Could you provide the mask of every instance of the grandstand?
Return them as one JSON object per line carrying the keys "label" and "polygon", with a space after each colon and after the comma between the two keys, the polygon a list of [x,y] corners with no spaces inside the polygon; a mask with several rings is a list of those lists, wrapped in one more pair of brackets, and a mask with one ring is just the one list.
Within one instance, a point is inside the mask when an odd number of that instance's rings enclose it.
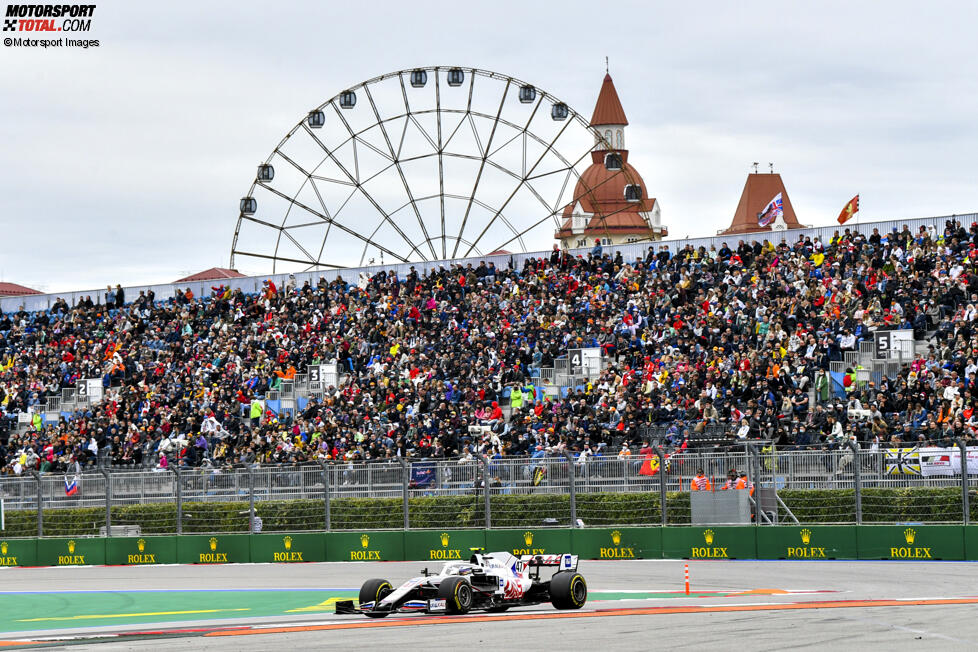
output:
{"label": "grandstand", "polygon": [[[975,317],[978,313],[978,216],[966,215],[790,231],[775,245],[763,233],[607,247],[599,257],[582,249],[435,262],[124,288],[125,305],[108,308],[100,291],[5,297],[0,318],[0,399],[3,409],[0,457],[4,474],[78,469],[101,464],[104,468],[221,466],[476,456],[612,456],[649,449],[649,445],[726,447],[751,440],[775,442],[781,448],[832,450],[854,439],[865,447],[974,442]],[[877,333],[888,333],[883,353]]]}

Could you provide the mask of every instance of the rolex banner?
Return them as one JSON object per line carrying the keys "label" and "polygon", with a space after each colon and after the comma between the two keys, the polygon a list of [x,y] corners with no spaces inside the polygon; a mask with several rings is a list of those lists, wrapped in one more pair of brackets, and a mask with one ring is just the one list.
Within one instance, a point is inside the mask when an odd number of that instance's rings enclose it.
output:
{"label": "rolex banner", "polygon": [[[884,474],[889,475],[914,475],[926,477],[935,477],[960,475],[962,467],[960,449],[956,447],[950,448],[929,447],[921,448],[914,447],[887,449],[883,452],[884,458]],[[969,474],[978,474],[978,447],[968,447],[967,452],[967,459],[966,466]]]}

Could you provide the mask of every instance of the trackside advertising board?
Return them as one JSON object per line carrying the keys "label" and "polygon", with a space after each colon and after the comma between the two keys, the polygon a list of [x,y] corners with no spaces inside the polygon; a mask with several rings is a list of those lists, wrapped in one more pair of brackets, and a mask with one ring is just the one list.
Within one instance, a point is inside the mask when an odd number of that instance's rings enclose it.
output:
{"label": "trackside advertising board", "polygon": [[716,526],[710,527],[697,526],[684,528],[663,528],[662,540],[663,556],[667,558],[702,559],[752,559],[757,557],[755,527],[748,526],[736,527],[724,527]]}
{"label": "trackside advertising board", "polygon": [[482,530],[426,530],[404,532],[404,557],[409,560],[440,561],[462,560],[471,558],[472,548],[486,548],[486,532]]}
{"label": "trackside advertising board", "polygon": [[766,559],[803,560],[860,559],[906,560],[978,560],[978,526],[905,524],[899,525],[830,526],[806,524],[786,526],[732,526],[591,528],[573,529],[540,528],[485,530],[443,530],[316,532],[249,535],[245,534],[88,538],[0,539],[0,568],[18,566],[49,566],[259,563],[296,563],[324,561],[401,561],[438,562],[469,559],[473,548],[485,548],[488,552],[505,550],[517,555],[570,553],[596,560],[647,559]]}
{"label": "trackside advertising board", "polygon": [[176,537],[178,562],[186,564],[243,563],[251,562],[251,556],[249,535],[190,535]]}
{"label": "trackside advertising board", "polygon": [[909,524],[900,526],[864,526],[855,529],[860,559],[924,560],[964,560],[964,526],[925,526]]}
{"label": "trackside advertising board", "polygon": [[266,534],[254,535],[250,537],[250,554],[252,563],[286,563],[319,562],[326,561],[326,535],[314,533],[284,533],[282,534]]}
{"label": "trackside advertising board", "polygon": [[99,538],[79,538],[41,539],[37,541],[37,555],[36,560],[38,565],[47,566],[100,565],[106,564],[105,555],[105,539]]}
{"label": "trackside advertising board", "polygon": [[854,530],[853,526],[834,526],[800,525],[796,526],[756,527],[757,553],[758,559],[797,559],[808,560],[831,559],[857,559],[858,554]]}
{"label": "trackside advertising board", "polygon": [[331,533],[327,535],[326,556],[328,561],[391,561],[404,560],[404,531],[360,531],[354,532]]}
{"label": "trackside advertising board", "polygon": [[105,563],[112,565],[136,565],[169,564],[177,563],[177,541],[175,536],[161,536],[157,537],[147,536],[141,537],[105,538]]}
{"label": "trackside advertising board", "polygon": [[662,557],[662,528],[623,528],[577,529],[571,530],[571,546],[568,551],[579,556],[583,559],[646,559]]}
{"label": "trackside advertising board", "polygon": [[0,539],[0,567],[25,566],[32,566],[39,565],[37,562],[37,540],[33,539]]}

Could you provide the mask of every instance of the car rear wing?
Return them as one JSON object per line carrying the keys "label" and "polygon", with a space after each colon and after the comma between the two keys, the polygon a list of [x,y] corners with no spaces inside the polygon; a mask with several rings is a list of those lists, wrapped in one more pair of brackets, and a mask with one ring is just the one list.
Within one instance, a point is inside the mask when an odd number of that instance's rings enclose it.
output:
{"label": "car rear wing", "polygon": [[518,558],[530,568],[537,567],[558,567],[561,571],[565,570],[576,571],[578,564],[579,556],[567,553],[563,554],[535,555],[522,555]]}

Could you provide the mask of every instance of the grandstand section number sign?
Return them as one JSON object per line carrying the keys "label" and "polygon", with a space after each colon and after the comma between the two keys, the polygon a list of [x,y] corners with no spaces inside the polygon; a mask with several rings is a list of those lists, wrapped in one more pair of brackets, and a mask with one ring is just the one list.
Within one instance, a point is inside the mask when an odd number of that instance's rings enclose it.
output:
{"label": "grandstand section number sign", "polygon": [[913,331],[909,329],[902,330],[878,331],[874,332],[874,358],[879,359],[884,359],[899,358],[901,353],[908,355],[912,354],[913,350]]}

